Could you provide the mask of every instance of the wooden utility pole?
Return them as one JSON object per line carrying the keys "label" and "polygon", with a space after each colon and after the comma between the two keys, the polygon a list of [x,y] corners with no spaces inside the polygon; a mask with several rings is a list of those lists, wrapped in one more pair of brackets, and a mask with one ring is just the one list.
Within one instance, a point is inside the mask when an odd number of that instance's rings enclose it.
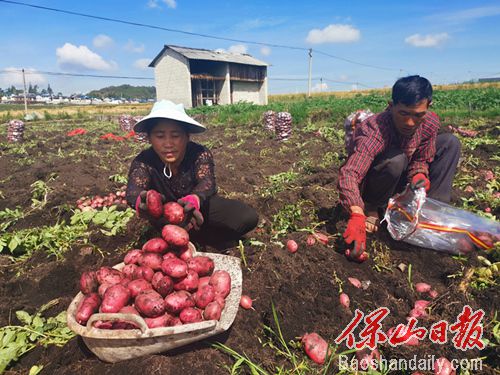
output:
{"label": "wooden utility pole", "polygon": [[22,72],[23,77],[24,95],[24,100],[25,112],[25,116],[29,115],[28,114],[27,101],[26,87],[25,72],[23,67]]}
{"label": "wooden utility pole", "polygon": [[312,76],[311,78],[312,72],[312,49],[310,48],[308,53],[309,57],[309,68],[308,85],[308,97],[312,96],[311,95],[311,82]]}
{"label": "wooden utility pole", "polygon": [[323,85],[322,87],[323,83],[323,79],[321,76],[320,81],[320,92],[322,92],[322,91]]}

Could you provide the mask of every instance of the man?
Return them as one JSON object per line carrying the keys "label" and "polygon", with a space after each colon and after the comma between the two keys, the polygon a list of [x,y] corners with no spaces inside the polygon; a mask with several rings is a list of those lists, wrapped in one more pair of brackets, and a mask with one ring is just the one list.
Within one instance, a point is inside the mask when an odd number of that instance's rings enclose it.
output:
{"label": "man", "polygon": [[374,232],[378,230],[378,211],[385,208],[390,197],[401,191],[408,182],[413,189],[425,187],[428,196],[444,202],[450,202],[452,183],[460,155],[460,144],[457,138],[451,134],[438,134],[440,123],[438,116],[429,110],[432,100],[432,86],[428,80],[417,75],[398,79],[392,89],[392,99],[385,111],[372,116],[364,121],[355,129],[354,138],[355,147],[345,164],[340,168],[339,179],[340,202],[350,215],[346,230],[343,235],[346,243],[355,245],[346,253],[351,259],[366,260],[366,232]]}

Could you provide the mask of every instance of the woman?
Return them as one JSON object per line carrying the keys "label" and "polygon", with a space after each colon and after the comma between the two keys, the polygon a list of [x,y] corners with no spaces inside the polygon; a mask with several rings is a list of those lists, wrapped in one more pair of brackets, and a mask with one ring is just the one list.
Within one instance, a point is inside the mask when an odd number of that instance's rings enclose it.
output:
{"label": "woman", "polygon": [[191,216],[190,227],[200,230],[190,236],[194,239],[209,244],[217,248],[223,248],[257,226],[258,218],[256,211],[244,203],[218,196],[215,178],[213,156],[207,148],[190,140],[190,134],[203,132],[207,129],[186,114],[182,105],[176,105],[169,101],[163,100],[154,104],[151,112],[134,126],[134,131],[147,133],[151,147],[141,152],[133,161],[130,168],[126,196],[128,204],[136,209],[139,215],[150,220],[153,225],[160,227],[167,223],[150,218],[145,203],[147,189],[154,189],[164,196],[165,201],[178,201]]}

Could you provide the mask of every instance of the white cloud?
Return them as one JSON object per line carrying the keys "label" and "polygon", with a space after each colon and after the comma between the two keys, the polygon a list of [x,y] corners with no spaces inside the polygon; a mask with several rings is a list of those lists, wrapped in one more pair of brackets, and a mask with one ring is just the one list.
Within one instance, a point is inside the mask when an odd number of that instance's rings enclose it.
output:
{"label": "white cloud", "polygon": [[93,39],[93,43],[94,47],[99,48],[105,48],[111,46],[113,43],[113,39],[110,37],[104,34],[99,34]]}
{"label": "white cloud", "polygon": [[177,4],[176,5],[176,0],[163,0],[163,1],[169,8],[174,9],[176,8]]}
{"label": "white cloud", "polygon": [[267,46],[263,46],[260,50],[260,53],[265,56],[269,56],[271,53],[271,48]]}
{"label": "white cloud", "polygon": [[[11,86],[13,85],[18,88],[23,87],[23,81],[22,68],[8,67],[3,69],[5,73],[0,75],[0,80],[1,86]],[[47,82],[46,78],[40,73],[39,73],[34,69],[29,68],[25,68],[25,73],[26,83],[27,87],[30,83],[33,85],[39,85],[43,84]]]}
{"label": "white cloud", "polygon": [[[159,0],[148,0],[147,5],[148,8],[153,9],[161,9],[161,7],[159,3]],[[166,4],[168,8],[175,9],[177,5],[176,0],[160,0],[165,4]]]}
{"label": "white cloud", "polygon": [[116,68],[116,63],[109,61],[105,61],[101,56],[94,52],[84,45],[78,46],[78,47],[70,43],[65,43],[63,46],[56,49],[56,53],[58,64],[62,69],[79,71],[80,70],[91,70],[104,71]]}
{"label": "white cloud", "polygon": [[349,43],[358,41],[360,39],[361,35],[360,31],[351,25],[341,24],[331,24],[323,29],[316,29],[310,30],[306,39],[306,42],[313,44],[332,43]]}
{"label": "white cloud", "polygon": [[136,45],[130,38],[124,48],[128,51],[131,52],[136,53],[140,53],[144,52],[145,48],[144,44],[142,44]]}
{"label": "white cloud", "polygon": [[148,8],[154,9],[156,8],[160,8],[160,7],[157,0],[148,0],[148,3],[147,4]]}
{"label": "white cloud", "polygon": [[214,50],[215,52],[220,53],[226,53],[228,52],[224,49],[222,48],[218,48]]}
{"label": "white cloud", "polygon": [[449,35],[446,33],[433,34],[421,35],[417,33],[405,38],[405,42],[415,47],[437,47],[445,43],[449,39]]}
{"label": "white cloud", "polygon": [[318,92],[325,91],[329,88],[328,87],[327,83],[317,83],[312,87],[312,91],[314,92]]}
{"label": "white cloud", "polygon": [[229,47],[228,51],[229,53],[238,54],[246,54],[248,49],[249,48],[245,45],[241,44],[236,44],[238,45],[233,45]]}
{"label": "white cloud", "polygon": [[148,67],[148,66],[152,60],[153,59],[147,58],[140,58],[142,59],[137,59],[133,64],[134,67],[138,69],[147,69]]}
{"label": "white cloud", "polygon": [[459,11],[447,13],[434,14],[434,15],[427,17],[432,20],[437,20],[441,23],[446,22],[444,23],[458,24],[463,23],[469,21],[473,21],[482,18],[496,16],[500,15],[500,6],[484,6],[486,7],[481,7],[466,9]]}

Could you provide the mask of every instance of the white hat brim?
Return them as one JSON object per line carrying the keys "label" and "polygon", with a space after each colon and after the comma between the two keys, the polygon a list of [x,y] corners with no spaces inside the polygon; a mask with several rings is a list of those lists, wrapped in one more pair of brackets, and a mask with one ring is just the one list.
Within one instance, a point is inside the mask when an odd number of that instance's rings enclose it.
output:
{"label": "white hat brim", "polygon": [[166,109],[162,108],[155,110],[154,111],[154,107],[150,114],[149,114],[135,124],[134,129],[135,132],[147,132],[149,127],[153,126],[160,119],[168,119],[176,121],[182,126],[186,128],[188,133],[201,133],[206,131],[206,127],[190,117],[185,113],[167,108]]}

